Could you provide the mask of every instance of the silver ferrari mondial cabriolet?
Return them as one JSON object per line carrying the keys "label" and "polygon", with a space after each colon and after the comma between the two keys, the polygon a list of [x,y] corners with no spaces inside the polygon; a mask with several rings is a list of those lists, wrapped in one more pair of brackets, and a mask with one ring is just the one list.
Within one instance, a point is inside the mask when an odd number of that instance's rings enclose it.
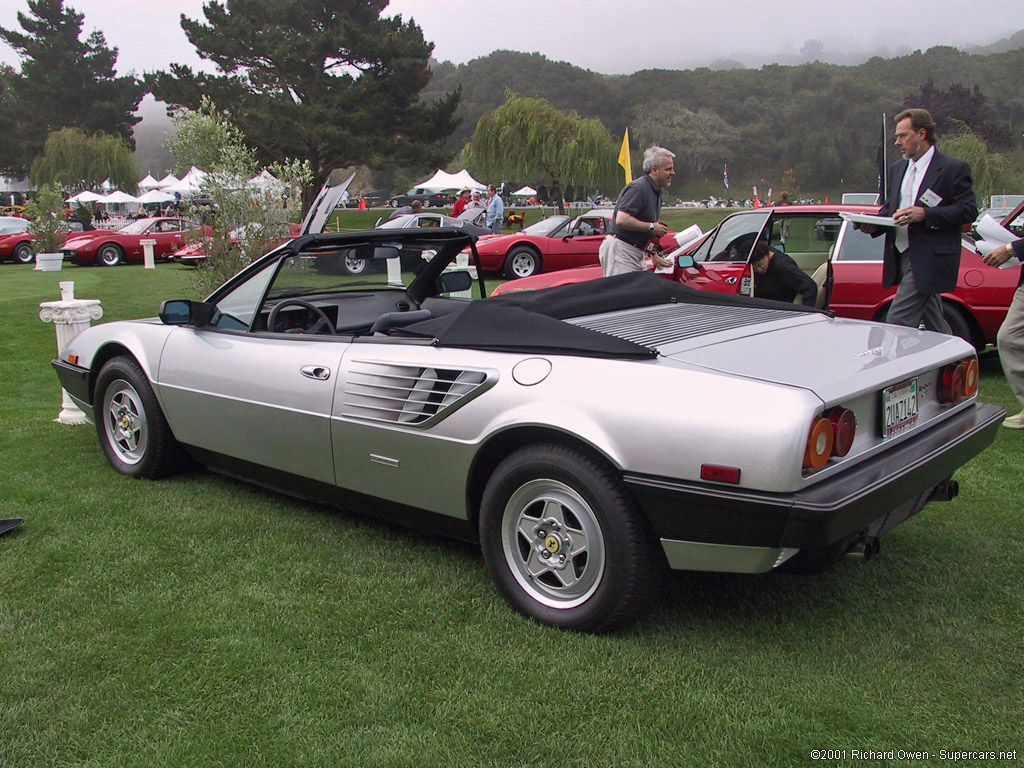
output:
{"label": "silver ferrari mondial cabriolet", "polygon": [[[302,235],[251,265],[203,301],[165,301],[157,318],[98,325],[75,337],[53,362],[62,384],[96,425],[101,446],[115,470],[145,479],[166,476],[188,456],[205,466],[301,496],[480,541],[487,568],[504,597],[519,611],[549,625],[586,630],[607,630],[637,615],[666,568],[739,572],[822,569],[852,548],[871,554],[879,537],[930,502],[955,496],[954,471],[989,444],[1005,412],[977,400],[978,367],[973,348],[959,338],[875,323],[837,319],[820,310],[696,291],[645,273],[487,299],[462,298],[474,278],[457,264],[457,254],[474,240],[459,229],[440,229]],[[384,260],[390,264],[373,282],[347,274],[346,259]],[[404,286],[399,265],[413,260],[423,268]]]}

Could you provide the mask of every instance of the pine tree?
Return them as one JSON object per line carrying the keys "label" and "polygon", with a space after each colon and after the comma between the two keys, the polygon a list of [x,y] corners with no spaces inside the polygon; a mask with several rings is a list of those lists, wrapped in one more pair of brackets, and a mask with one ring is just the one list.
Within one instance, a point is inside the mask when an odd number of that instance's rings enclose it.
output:
{"label": "pine tree", "polygon": [[387,5],[386,0],[234,0],[229,4],[212,0],[203,7],[206,23],[182,17],[182,27],[199,56],[214,63],[221,74],[198,73],[178,64],[146,78],[155,96],[171,105],[197,110],[203,95],[210,97],[258,152],[260,161],[271,162],[294,158],[308,161],[315,182],[304,190],[305,204],[334,168],[358,164],[380,167],[389,164],[442,163],[449,153],[442,143],[455,127],[454,112],[460,95],[456,91],[431,104],[421,103],[418,95],[431,78],[428,62],[432,49],[415,23],[380,15]]}
{"label": "pine tree", "polygon": [[133,149],[132,127],[141,119],[133,114],[145,92],[143,85],[132,75],[116,76],[117,49],[107,47],[103,32],[92,31],[84,41],[80,39],[84,16],[58,0],[28,0],[29,14],[18,12],[17,19],[24,32],[0,27],[0,38],[13,48],[22,60],[20,74],[8,76],[8,96],[0,101],[0,122],[17,136],[0,169],[9,175],[24,176],[35,158],[42,153],[48,133],[73,125],[88,134],[100,132],[122,137]]}

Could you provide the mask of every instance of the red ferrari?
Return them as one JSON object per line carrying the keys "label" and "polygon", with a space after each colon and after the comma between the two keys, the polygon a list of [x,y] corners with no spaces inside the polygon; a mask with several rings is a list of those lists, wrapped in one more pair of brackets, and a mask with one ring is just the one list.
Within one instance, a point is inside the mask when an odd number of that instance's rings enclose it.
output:
{"label": "red ferrari", "polygon": [[81,265],[98,264],[104,266],[114,266],[129,261],[142,261],[144,257],[142,240],[150,239],[155,241],[154,256],[158,259],[170,258],[171,253],[183,246],[189,233],[201,229],[199,225],[184,219],[169,217],[156,217],[137,220],[117,231],[97,230],[69,236],[62,249],[65,259]]}
{"label": "red ferrari", "polygon": [[[27,230],[31,224],[29,220],[12,217],[0,217],[0,261],[11,260],[18,263],[27,264],[32,263],[35,259],[33,241],[37,238]],[[62,242],[68,237],[68,233],[82,232],[82,223],[75,221],[62,223],[62,231],[58,234]]]}
{"label": "red ferrari", "polygon": [[[792,257],[818,284],[817,305],[843,317],[883,321],[896,290],[881,288],[883,238],[869,237],[839,215],[843,213],[878,213],[878,206],[786,206],[748,210],[729,216],[697,242],[675,252],[676,266],[668,277],[702,290],[757,296],[756,282],[748,259],[755,243],[761,239]],[[984,264],[969,238],[963,238],[958,285],[954,292],[943,295],[945,314],[953,333],[968,340],[980,349],[993,341],[1005,316],[1017,284],[1021,267],[997,269]],[[495,294],[522,289],[536,289],[601,277],[599,266],[531,278],[497,287]],[[1014,224],[1024,217],[1024,204],[1004,220],[1004,225]]]}
{"label": "red ferrari", "polygon": [[[574,218],[564,215],[551,216],[527,227],[518,233],[482,237],[475,243],[484,273],[502,273],[509,280],[524,278],[540,273],[598,264],[598,251],[606,233],[613,210],[609,208],[592,210]],[[662,248],[675,247],[671,232],[662,239]]]}

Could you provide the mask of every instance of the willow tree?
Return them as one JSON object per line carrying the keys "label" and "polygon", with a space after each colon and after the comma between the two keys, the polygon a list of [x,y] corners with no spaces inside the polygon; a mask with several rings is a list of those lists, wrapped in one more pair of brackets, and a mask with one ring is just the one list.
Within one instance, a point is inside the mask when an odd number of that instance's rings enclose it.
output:
{"label": "willow tree", "polygon": [[30,181],[37,187],[47,184],[54,184],[72,191],[85,189],[98,190],[103,182],[109,179],[111,185],[133,195],[137,189],[138,168],[131,149],[123,137],[99,132],[89,135],[76,128],[65,128],[47,135],[42,154],[33,161],[30,172]]}
{"label": "willow tree", "polygon": [[[477,178],[496,179],[514,178],[561,188],[567,183],[617,192],[621,172],[617,164],[618,144],[599,120],[582,118],[577,112],[563,112],[543,99],[523,97],[507,90],[505,103],[480,119],[471,139],[462,152],[463,163]],[[564,212],[564,202],[558,198],[559,211]]]}
{"label": "willow tree", "polygon": [[983,201],[987,201],[991,195],[1014,185],[1005,156],[990,152],[987,143],[963,123],[958,123],[960,132],[941,141],[941,148],[943,152],[967,162],[972,171],[973,189],[980,208]]}

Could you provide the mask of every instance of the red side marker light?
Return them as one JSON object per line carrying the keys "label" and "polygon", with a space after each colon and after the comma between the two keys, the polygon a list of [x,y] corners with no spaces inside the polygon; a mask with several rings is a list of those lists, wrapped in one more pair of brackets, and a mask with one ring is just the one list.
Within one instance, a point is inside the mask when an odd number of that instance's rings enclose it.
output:
{"label": "red side marker light", "polygon": [[700,472],[701,479],[711,481],[738,484],[740,479],[740,468],[706,464],[702,464]]}

